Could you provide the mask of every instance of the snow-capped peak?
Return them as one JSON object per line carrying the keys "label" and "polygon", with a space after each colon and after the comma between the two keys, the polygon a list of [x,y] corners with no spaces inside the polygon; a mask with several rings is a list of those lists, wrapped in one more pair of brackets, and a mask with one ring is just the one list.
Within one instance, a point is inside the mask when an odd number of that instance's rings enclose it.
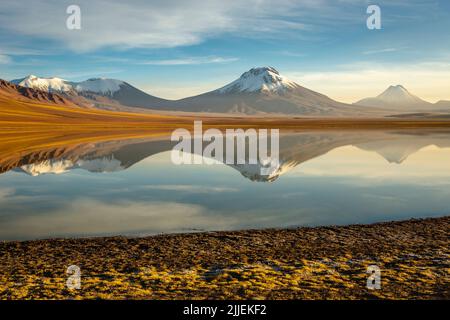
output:
{"label": "snow-capped peak", "polygon": [[36,89],[49,92],[67,92],[73,90],[71,83],[63,79],[55,77],[49,78],[40,78],[34,75],[30,75],[24,78],[10,81],[17,85],[23,86],[24,87]]}
{"label": "snow-capped peak", "polygon": [[55,77],[51,78],[41,78],[34,75],[30,75],[24,78],[10,81],[17,85],[18,85],[43,91],[65,93],[72,91],[83,92],[89,92],[107,95],[111,95],[122,88],[120,87],[126,83],[120,80],[101,78],[94,78],[79,82],[70,82],[60,78]]}
{"label": "snow-capped peak", "polygon": [[215,91],[222,94],[225,93],[239,93],[244,92],[249,93],[258,92],[279,93],[283,93],[293,89],[299,87],[296,83],[281,75],[277,70],[272,67],[261,67],[257,68],[253,68],[242,74],[240,78],[225,86]]}
{"label": "snow-capped peak", "polygon": [[236,169],[245,177],[253,181],[264,182],[273,182],[282,175],[293,169],[298,163],[294,161],[288,161],[286,162],[282,162],[278,165],[274,167],[271,167],[269,172],[265,175],[261,175],[261,170],[263,166],[259,163],[255,164],[245,164],[229,165]]}
{"label": "snow-capped peak", "polygon": [[62,174],[75,169],[82,169],[87,171],[100,173],[105,172],[115,172],[125,170],[121,162],[113,157],[102,157],[104,158],[88,159],[85,160],[81,159],[74,161],[68,159],[54,160],[46,160],[42,162],[33,164],[24,165],[16,169],[16,171],[21,171],[33,176],[37,176],[47,174]]}
{"label": "snow-capped peak", "polygon": [[101,78],[93,78],[76,84],[75,87],[76,91],[81,92],[91,92],[105,94],[112,94],[122,88],[120,87],[126,83],[120,80]]}

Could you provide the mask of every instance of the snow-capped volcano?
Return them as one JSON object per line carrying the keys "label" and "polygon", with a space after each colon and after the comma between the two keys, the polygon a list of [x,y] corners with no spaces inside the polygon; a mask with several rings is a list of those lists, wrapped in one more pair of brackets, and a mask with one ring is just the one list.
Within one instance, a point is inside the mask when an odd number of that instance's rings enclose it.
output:
{"label": "snow-capped volcano", "polygon": [[346,115],[357,116],[362,113],[375,112],[338,102],[324,95],[301,86],[285,77],[273,67],[259,67],[250,69],[234,81],[218,89],[199,95],[179,100],[172,104],[178,110],[194,112],[237,113],[251,114],[268,113],[296,115],[333,116],[341,116]]}
{"label": "snow-capped volcano", "polygon": [[423,100],[409,92],[406,88],[401,85],[397,85],[393,86],[392,85],[376,97],[369,98],[363,99],[355,103],[355,104],[363,106],[396,109],[402,108],[415,109],[430,107],[431,103]]}
{"label": "snow-capped volcano", "polygon": [[44,91],[51,92],[67,93],[72,91],[79,92],[88,92],[106,95],[111,95],[120,90],[122,86],[126,84],[124,81],[112,79],[100,78],[89,79],[81,82],[71,82],[57,77],[49,78],[42,78],[32,75],[30,75],[24,78],[13,80],[11,82],[20,86]]}
{"label": "snow-capped volcano", "polygon": [[279,178],[282,175],[288,172],[294,168],[294,167],[299,164],[295,161],[285,161],[287,162],[282,162],[277,166],[272,168],[267,174],[263,175],[261,174],[261,170],[263,166],[260,163],[256,164],[240,164],[228,165],[237,170],[245,177],[252,181],[263,182],[272,182]]}
{"label": "snow-capped volcano", "polygon": [[21,171],[33,176],[37,176],[47,174],[62,174],[75,169],[82,169],[91,172],[103,173],[104,172],[117,172],[125,169],[122,165],[120,161],[111,157],[101,157],[103,158],[91,159],[79,159],[74,161],[67,159],[51,160],[53,159],[46,160],[41,162],[24,165],[16,169],[16,171]]}
{"label": "snow-capped volcano", "polygon": [[12,80],[11,83],[24,87],[49,92],[65,93],[74,90],[73,85],[69,82],[63,79],[55,77],[49,78],[40,78],[34,75],[30,75],[26,77],[21,79]]}
{"label": "snow-capped volcano", "polygon": [[258,68],[253,68],[240,76],[240,78],[225,86],[215,91],[220,94],[247,92],[247,93],[254,92],[281,93],[300,87],[299,85],[283,76],[275,69],[272,67],[262,67]]}
{"label": "snow-capped volcano", "polygon": [[104,78],[94,78],[79,82],[73,82],[57,78],[41,78],[31,75],[21,79],[12,80],[11,82],[20,86],[48,92],[62,93],[77,103],[80,101],[80,96],[95,106],[100,107],[104,104],[108,105],[115,104],[125,106],[149,108],[156,108],[160,105],[165,103],[166,100],[152,96],[132,86],[126,82],[121,80]]}

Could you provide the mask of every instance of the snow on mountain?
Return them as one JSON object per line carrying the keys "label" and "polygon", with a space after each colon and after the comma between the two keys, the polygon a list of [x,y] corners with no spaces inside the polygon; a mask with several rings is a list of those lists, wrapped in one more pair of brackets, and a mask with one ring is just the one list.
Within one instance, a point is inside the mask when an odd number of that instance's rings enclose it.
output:
{"label": "snow on mountain", "polygon": [[72,161],[68,160],[61,160],[55,161],[51,160],[47,160],[40,163],[34,164],[29,164],[21,166],[19,169],[24,172],[32,176],[38,176],[44,174],[61,174],[67,172],[74,165]]}
{"label": "snow on mountain", "polygon": [[395,109],[400,108],[404,108],[415,109],[420,108],[427,107],[431,105],[430,103],[423,100],[409,92],[406,88],[401,85],[397,85],[395,86],[391,86],[379,95],[375,97],[363,99],[355,103],[357,105],[372,107],[391,108]]}
{"label": "snow on mountain", "polygon": [[279,178],[282,175],[293,169],[298,163],[294,161],[288,161],[282,162],[276,166],[270,168],[270,171],[265,174],[261,174],[262,168],[266,168],[260,163],[254,164],[240,164],[228,165],[237,170],[245,177],[252,181],[261,182],[272,182]]}
{"label": "snow on mountain", "polygon": [[2,97],[14,100],[22,100],[29,101],[31,100],[35,102],[54,104],[67,106],[70,107],[76,107],[81,105],[74,102],[69,99],[63,94],[57,93],[52,90],[48,91],[38,90],[32,88],[20,86],[4,80],[0,79],[0,94]]}
{"label": "snow on mountain", "polygon": [[45,174],[62,174],[74,169],[82,169],[91,172],[95,172],[99,173],[104,172],[114,172],[124,170],[124,168],[119,160],[107,157],[102,158],[87,160],[80,159],[76,161],[66,159],[56,160],[48,160],[38,163],[29,164],[21,166],[21,167],[17,169],[32,176],[37,176]]}
{"label": "snow on mountain", "polygon": [[30,75],[22,79],[11,80],[12,83],[25,87],[51,92],[67,93],[71,91],[82,92],[89,92],[107,95],[111,95],[121,89],[125,82],[120,80],[101,78],[95,78],[80,82],[71,82],[58,78],[40,78],[33,75]]}
{"label": "snow on mountain", "polygon": [[45,91],[50,92],[69,92],[73,90],[73,87],[71,83],[63,79],[54,77],[52,78],[40,78],[33,75],[30,75],[26,77],[21,79],[12,80],[11,83],[24,87]]}
{"label": "snow on mountain", "polygon": [[203,112],[226,113],[249,114],[253,115],[262,114],[329,116],[358,116],[379,113],[377,109],[368,110],[359,106],[354,106],[338,102],[322,94],[301,86],[283,76],[273,67],[257,67],[245,72],[236,80],[218,89],[199,95],[178,100],[170,104],[167,109],[175,107],[175,110],[191,112]]}
{"label": "snow on mountain", "polygon": [[272,67],[262,67],[258,68],[253,68],[240,76],[240,78],[221,88],[215,91],[222,94],[229,93],[234,93],[245,92],[249,93],[254,92],[260,92],[281,93],[300,87],[296,83],[281,75],[277,70]]}
{"label": "snow on mountain", "polygon": [[106,95],[111,95],[115,92],[119,91],[125,83],[120,80],[100,78],[92,78],[94,79],[89,79],[85,81],[74,84],[74,87],[77,92],[92,92],[101,94]]}
{"label": "snow on mountain", "polygon": [[94,78],[79,82],[71,82],[57,78],[41,78],[31,75],[22,79],[12,80],[11,82],[20,86],[48,92],[54,92],[63,93],[77,105],[86,105],[95,106],[100,108],[117,107],[124,106],[131,107],[156,108],[161,105],[171,105],[168,101],[148,94],[140,90],[121,80],[102,78]]}
{"label": "snow on mountain", "polygon": [[14,81],[20,85],[45,90],[52,90],[66,93],[69,99],[78,105],[81,101],[99,108],[114,108],[123,106],[175,111],[250,114],[308,115],[313,116],[331,116],[335,117],[352,116],[378,116],[384,112],[378,108],[365,108],[358,105],[345,104],[334,100],[320,93],[301,86],[285,77],[272,67],[259,67],[251,69],[244,73],[236,80],[218,89],[195,96],[173,101],[162,99],[148,94],[121,80],[97,78],[79,82],[70,82],[56,78],[39,78],[32,76]]}

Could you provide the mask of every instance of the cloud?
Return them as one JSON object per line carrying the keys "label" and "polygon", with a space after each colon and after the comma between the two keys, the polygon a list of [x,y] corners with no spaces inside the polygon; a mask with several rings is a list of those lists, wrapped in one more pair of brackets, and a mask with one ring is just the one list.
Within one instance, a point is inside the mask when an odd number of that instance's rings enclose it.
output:
{"label": "cloud", "polygon": [[368,55],[376,54],[380,53],[384,53],[395,52],[399,50],[396,48],[386,48],[384,49],[372,50],[364,51],[363,54]]}
{"label": "cloud", "polygon": [[203,64],[224,63],[233,62],[238,60],[238,58],[233,58],[213,57],[190,57],[186,58],[174,59],[154,60],[146,61],[141,64],[150,65],[172,66],[181,65],[196,65]]}
{"label": "cloud", "polygon": [[7,64],[11,62],[12,61],[10,57],[6,55],[2,54],[0,54],[0,64]]}
{"label": "cloud", "polygon": [[14,55],[21,56],[40,56],[53,54],[51,52],[40,50],[28,48],[9,46],[6,44],[2,43],[2,47],[0,48],[0,52],[1,54],[5,54],[11,56],[16,56]]}
{"label": "cloud", "polygon": [[289,57],[304,57],[305,55],[304,53],[291,51],[287,50],[284,50],[276,52],[277,54]]}
{"label": "cloud", "polygon": [[[198,44],[208,39],[231,34],[242,37],[268,38],[280,41],[287,35],[292,35],[298,38],[311,31],[335,30],[343,24],[353,25],[360,24],[365,18],[364,6],[368,4],[365,0],[238,0],[231,1],[215,0],[166,0],[130,0],[126,1],[116,0],[78,0],[74,3],[81,7],[81,30],[67,30],[66,21],[69,16],[66,12],[67,7],[75,2],[71,0],[34,0],[32,10],[26,2],[13,0],[2,0],[0,11],[2,19],[0,30],[1,34],[10,34],[13,41],[30,40],[45,45],[46,52],[53,52],[62,48],[53,45],[50,51],[47,43],[37,42],[41,40],[51,40],[79,53],[104,48],[126,49],[131,48],[168,48]],[[426,17],[436,13],[436,7],[425,3],[421,0],[398,1],[380,0],[380,5],[390,8],[394,7],[402,9],[406,13],[395,15],[394,23],[403,18],[417,19],[418,15]]]}
{"label": "cloud", "polygon": [[116,235],[138,235],[176,232],[201,229],[208,230],[214,229],[218,230],[231,228],[240,222],[237,217],[225,217],[212,214],[203,207],[198,205],[172,202],[134,202],[106,203],[90,199],[76,199],[63,208],[38,214],[15,215],[2,220],[0,226],[0,233],[3,239],[32,238],[44,238],[63,236],[77,236],[81,235],[94,236],[111,234]]}
{"label": "cloud", "polygon": [[192,185],[148,185],[143,187],[146,189],[150,189],[168,191],[175,191],[193,193],[206,193],[204,194],[212,193],[233,192],[237,192],[240,190],[236,188],[222,187],[200,186]]}
{"label": "cloud", "polygon": [[83,80],[87,77],[104,77],[107,75],[122,73],[124,71],[121,69],[98,69],[94,70],[90,69],[92,70],[81,71],[83,70],[77,71],[66,71],[60,72],[58,73],[58,77],[65,79],[83,79]]}
{"label": "cloud", "polygon": [[[207,1],[197,0],[142,1],[138,0],[123,1],[117,0],[79,0],[75,3],[81,7],[81,30],[67,30],[66,25],[67,16],[65,9],[74,2],[70,0],[34,0],[33,10],[28,10],[26,4],[12,0],[2,0],[2,28],[9,30],[16,34],[55,40],[78,52],[89,51],[105,47],[111,47],[123,49],[139,47],[152,48],[167,48],[197,44],[211,38],[226,34],[231,34],[243,37],[281,39],[288,34],[299,37],[308,32],[327,29],[335,29],[337,25],[347,24],[352,25],[359,24],[365,17],[365,12],[360,8],[366,6],[366,0],[278,0],[237,0],[233,1],[211,0]],[[404,1],[384,1],[383,6],[403,8]],[[421,0],[412,0],[407,2],[410,10],[421,4]]]}
{"label": "cloud", "polygon": [[26,3],[13,0],[2,0],[2,28],[16,34],[57,41],[78,52],[89,51],[105,47],[113,47],[123,49],[139,47],[152,48],[167,48],[197,44],[209,38],[226,33],[235,33],[241,36],[264,36],[290,32],[297,32],[306,25],[292,19],[301,6],[303,10],[316,6],[312,0],[280,0],[275,7],[272,0],[225,1],[213,0],[208,1],[198,0],[184,1],[180,0],[156,1],[82,0],[76,1],[81,9],[81,30],[70,30],[66,28],[66,21],[69,16],[65,10],[74,1],[62,0],[37,0],[33,2],[33,10],[29,9]]}
{"label": "cloud", "polygon": [[3,200],[15,194],[15,189],[13,188],[0,188],[0,200]]}

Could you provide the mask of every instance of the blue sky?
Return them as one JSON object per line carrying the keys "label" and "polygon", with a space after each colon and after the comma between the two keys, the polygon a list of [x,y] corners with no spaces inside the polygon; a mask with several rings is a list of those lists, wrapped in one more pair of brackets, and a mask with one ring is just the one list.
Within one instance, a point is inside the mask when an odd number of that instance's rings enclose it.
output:
{"label": "blue sky", "polygon": [[[376,1],[354,0],[309,0],[183,1],[177,0],[161,1],[35,0],[32,4],[8,0],[2,0],[0,11],[0,78],[13,79],[32,74],[40,76],[55,76],[76,81],[94,77],[107,77],[125,80],[149,93],[166,98],[179,98],[212,90],[233,80],[251,67],[270,65],[300,84],[345,102],[353,102],[361,98],[378,94],[391,84],[402,84],[414,93],[432,102],[450,97],[450,2],[446,0],[382,0]],[[81,7],[81,30],[67,30],[66,25],[66,7],[75,3]],[[368,30],[366,26],[367,6],[375,3],[381,8],[382,30]]]}

